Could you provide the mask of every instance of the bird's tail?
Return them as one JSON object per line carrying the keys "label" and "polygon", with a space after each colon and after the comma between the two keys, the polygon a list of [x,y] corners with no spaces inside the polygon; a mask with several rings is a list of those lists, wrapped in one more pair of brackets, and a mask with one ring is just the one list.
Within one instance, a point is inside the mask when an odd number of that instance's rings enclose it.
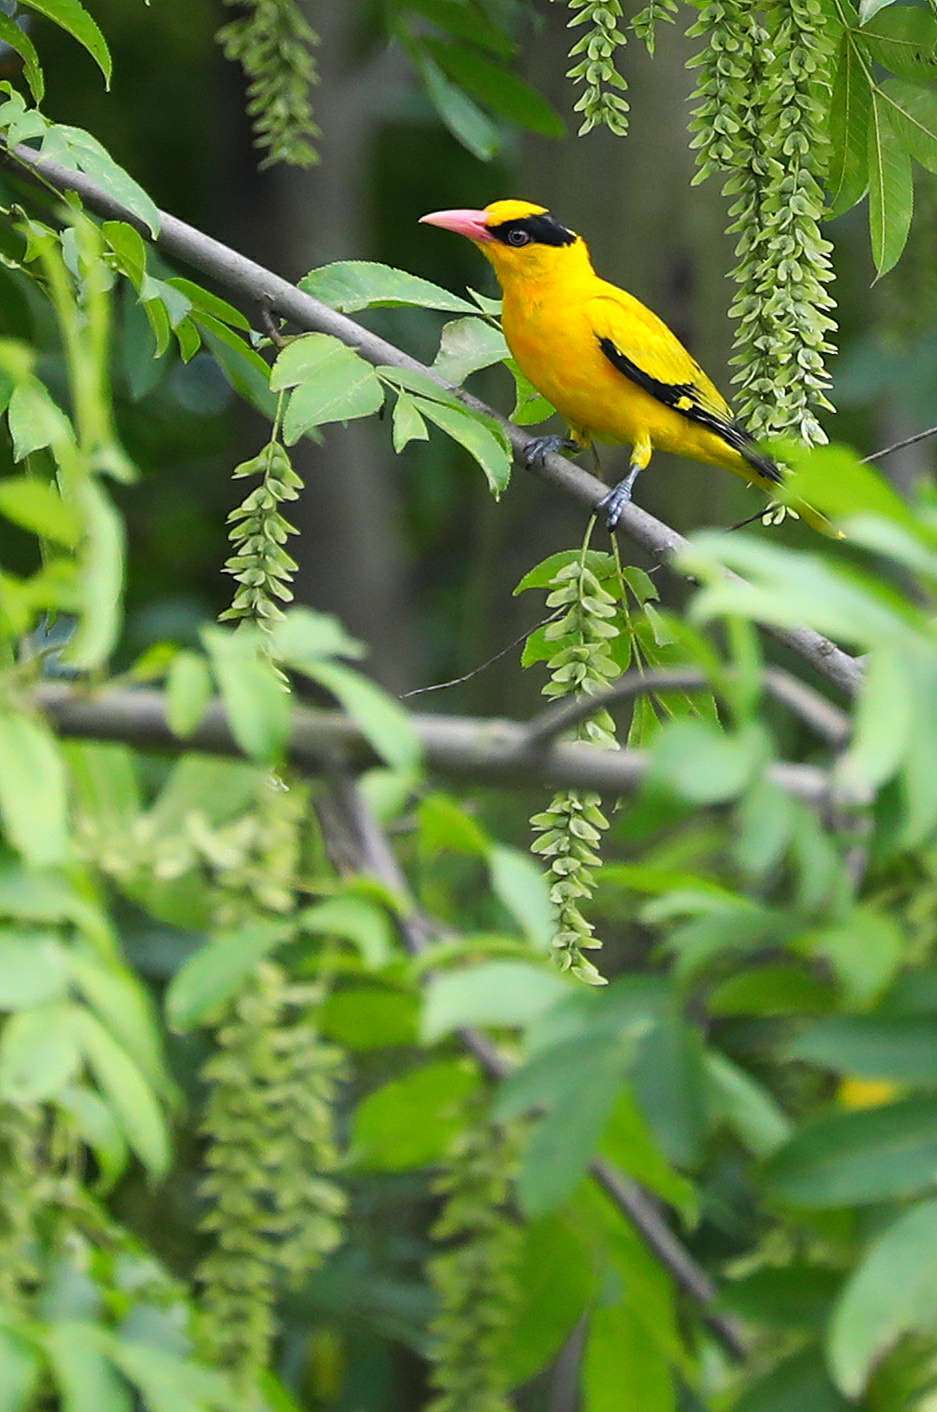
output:
{"label": "bird's tail", "polygon": [[[758,450],[754,441],[746,438],[745,442],[737,447],[745,462],[757,473],[758,480],[768,489],[773,485],[783,484],[784,476],[782,469],[775,461]],[[807,502],[798,498],[788,503],[807,524],[820,533],[833,538],[844,538],[841,532],[836,530],[829,519],[820,511]]]}

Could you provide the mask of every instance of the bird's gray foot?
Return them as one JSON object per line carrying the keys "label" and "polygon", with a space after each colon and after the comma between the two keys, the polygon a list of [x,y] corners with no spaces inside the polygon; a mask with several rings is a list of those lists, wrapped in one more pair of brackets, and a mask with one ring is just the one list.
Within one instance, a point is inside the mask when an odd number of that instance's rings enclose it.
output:
{"label": "bird's gray foot", "polygon": [[548,454],[566,451],[576,451],[580,449],[575,442],[568,438],[557,434],[535,437],[525,447],[523,453],[523,461],[530,469],[541,470]]}
{"label": "bird's gray foot", "polygon": [[604,514],[607,528],[611,532],[616,528],[625,506],[631,502],[634,484],[641,469],[640,465],[632,465],[627,476],[613,487],[595,506],[595,514]]}

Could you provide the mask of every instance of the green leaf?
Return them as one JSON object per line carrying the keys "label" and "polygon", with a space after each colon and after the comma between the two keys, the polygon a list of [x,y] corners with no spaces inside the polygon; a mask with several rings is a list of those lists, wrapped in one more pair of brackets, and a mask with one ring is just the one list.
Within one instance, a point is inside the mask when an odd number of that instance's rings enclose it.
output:
{"label": "green leaf", "polygon": [[[340,261],[313,270],[299,282],[300,289],[339,312],[350,313],[373,307],[412,307],[473,314],[477,312],[469,302],[426,280],[390,266],[370,261]],[[296,345],[291,343],[280,356],[278,362]],[[303,336],[318,338],[329,337],[321,334]]]}
{"label": "green leaf", "polygon": [[766,1186],[773,1196],[799,1207],[821,1208],[865,1204],[913,1195],[932,1188],[937,1167],[937,1099],[917,1097],[886,1106],[819,1117],[807,1122],[768,1162],[765,1169]]}
{"label": "green leaf", "polygon": [[506,447],[495,424],[484,421],[466,409],[456,410],[435,402],[419,399],[418,406],[421,413],[467,450],[484,470],[492,495],[498,500],[509,483],[512,463],[510,451]]}
{"label": "green leaf", "polygon": [[510,1337],[503,1351],[505,1379],[512,1387],[524,1383],[553,1359],[584,1312],[595,1292],[596,1278],[591,1254],[575,1228],[575,1217],[558,1211],[524,1226],[517,1270],[517,1283],[520,1303],[515,1313]]}
{"label": "green leaf", "polygon": [[176,1354],[140,1341],[119,1338],[112,1341],[110,1348],[111,1356],[116,1366],[141,1392],[148,1412],[205,1412],[206,1408],[229,1409],[232,1405],[233,1391],[224,1373],[181,1358]]}
{"label": "green leaf", "polygon": [[448,77],[483,104],[508,120],[542,136],[561,137],[565,135],[566,125],[558,112],[539,92],[506,68],[461,45],[427,38],[423,42],[425,49]]}
{"label": "green leaf", "polygon": [[415,995],[398,991],[362,986],[329,992],[317,1011],[318,1022],[323,1034],[352,1050],[368,1050],[389,1047],[415,1047],[418,1041],[419,1001]]}
{"label": "green leaf", "polygon": [[738,1402],[732,1412],[809,1412],[850,1412],[849,1406],[843,1401],[830,1381],[823,1366],[822,1351],[814,1345],[779,1363],[771,1372],[751,1383]]}
{"label": "green leaf", "polygon": [[[563,1204],[572,1194],[597,1150],[600,1139],[621,1089],[626,1068],[632,1056],[632,1045],[620,1037],[594,1046],[588,1065],[579,1069],[575,1089],[568,1088],[546,1114],[535,1123],[526,1146],[517,1180],[517,1195],[523,1209],[530,1218],[541,1216]],[[502,1094],[509,1090],[512,1081],[510,1077],[502,1088]],[[538,1065],[536,1057],[527,1068]]]}
{"label": "green leaf", "polygon": [[832,1016],[803,1031],[788,1047],[789,1057],[843,1074],[927,1086],[937,1086],[937,1017],[891,1017],[838,1015]]}
{"label": "green leaf", "polygon": [[79,1066],[81,1057],[75,1034],[75,1021],[79,1014],[75,1007],[63,1002],[17,1012],[5,1022],[0,1038],[0,1097],[17,1105],[41,1102],[53,1097],[69,1083]]}
{"label": "green leaf", "polygon": [[35,1405],[34,1396],[40,1372],[40,1365],[35,1349],[11,1329],[0,1327],[0,1412],[26,1412]]}
{"label": "green leaf", "polygon": [[62,440],[72,438],[71,426],[65,415],[53,401],[44,385],[32,377],[14,386],[8,409],[10,433],[13,440],[13,460],[18,462],[31,453],[49,446],[55,446]]}
{"label": "green leaf", "polygon": [[906,5],[895,5],[878,14],[862,27],[860,34],[873,58],[897,75],[921,82],[937,78],[937,19],[927,11]]}
{"label": "green leaf", "polygon": [[553,970],[520,961],[492,960],[458,971],[449,971],[432,977],[425,991],[421,1029],[424,1042],[431,1044],[464,1026],[505,1027],[524,1026],[569,992],[569,984]]}
{"label": "green leaf", "polygon": [[[384,404],[384,390],[372,366],[351,349],[325,333],[309,333],[280,353],[269,383],[274,391],[285,385],[284,377],[299,380],[289,397],[284,418],[284,442],[291,447],[316,426],[324,426],[329,422],[346,422],[378,412]],[[302,375],[298,357],[286,367],[281,367],[281,361],[291,350],[303,348]],[[317,347],[301,347],[314,339],[326,340]]]}
{"label": "green leaf", "polygon": [[112,71],[112,61],[106,40],[94,19],[78,0],[22,0],[22,3],[51,20],[65,30],[85,48],[98,65],[109,89]]}
{"label": "green leaf", "polygon": [[873,260],[880,277],[897,263],[906,242],[910,227],[913,203],[913,186],[910,158],[890,118],[888,106],[881,92],[876,89],[872,94],[869,134],[869,220]]}
{"label": "green leaf", "polygon": [[871,105],[870,85],[856,49],[856,44],[847,32],[840,38],[829,113],[830,155],[826,181],[830,196],[830,216],[835,217],[849,209],[861,199],[868,187],[868,134]]}
{"label": "green leaf", "polygon": [[893,978],[906,951],[906,939],[896,919],[869,906],[859,906],[854,909],[843,923],[810,934],[805,945],[809,952],[820,957],[833,969],[848,1004],[864,1007],[869,1005]]}
{"label": "green leaf", "polygon": [[123,519],[96,479],[89,479],[80,486],[79,502],[86,532],[81,546],[79,584],[82,610],[78,628],[68,647],[66,660],[81,671],[102,666],[115,646],[121,627],[124,575],[125,533]]}
{"label": "green leaf", "polygon": [[601,1142],[601,1153],[644,1187],[676,1209],[688,1225],[696,1222],[699,1204],[693,1184],[675,1170],[664,1155],[647,1121],[628,1090],[623,1090],[616,1102]]}
{"label": "green leaf", "polygon": [[231,633],[207,627],[202,634],[222,696],[232,733],[240,749],[246,754],[265,763],[273,763],[280,759],[287,743],[290,727],[290,699],[269,660],[262,655],[260,643],[253,634],[244,632]]}
{"label": "green leaf", "polygon": [[757,1158],[767,1157],[789,1139],[792,1130],[790,1122],[768,1091],[740,1067],[723,1055],[709,1050],[704,1059],[708,1106],[714,1123],[725,1122],[744,1146]]}
{"label": "green leaf", "polygon": [[284,921],[266,921],[253,923],[217,937],[190,956],[172,978],[166,994],[166,1011],[169,1024],[175,1030],[183,1032],[213,1020],[226,1003],[238,994],[261,960],[275,948],[291,938],[293,923]]}
{"label": "green leaf", "polygon": [[548,885],[540,868],[529,855],[517,849],[496,844],[490,849],[488,861],[491,884],[496,896],[510,913],[533,946],[541,951],[549,950],[555,929],[555,910],[550,900]]}
{"label": "green leaf", "polygon": [[802,964],[778,962],[728,976],[711,990],[706,1007],[712,1016],[777,1016],[825,1013],[835,1005],[835,991],[829,983],[817,977]]}
{"label": "green leaf", "polygon": [[583,1395],[582,1412],[677,1412],[676,1392],[668,1358],[648,1335],[645,1323],[627,1302],[601,1305],[590,1314],[582,1373]]}
{"label": "green leaf", "polygon": [[496,127],[481,109],[458,87],[449,80],[439,66],[424,53],[415,53],[414,57],[428,95],[442,121],[456,139],[481,161],[490,161],[501,147],[501,137]]}
{"label": "green leaf", "polygon": [[416,769],[422,759],[422,747],[408,713],[391,697],[375,684],[355,671],[333,662],[308,663],[302,670],[337,698],[356,723],[375,752],[390,766],[406,770]]}
{"label": "green leaf", "polygon": [[396,453],[400,454],[411,441],[416,440],[428,441],[429,437],[428,428],[412,397],[400,389],[397,393],[393,413],[393,445]]}
{"label": "green leaf", "polygon": [[302,606],[294,606],[289,609],[282,620],[273,625],[269,637],[274,659],[300,672],[336,656],[355,659],[365,655],[365,648],[359,641],[349,635],[337,617]]}
{"label": "green leaf", "polygon": [[73,1022],[74,1031],[99,1086],[110,1101],[131,1147],[151,1174],[158,1179],[166,1174],[170,1163],[170,1143],[164,1117],[149,1085],[128,1053],[89,1011],[75,1011]]}
{"label": "green leaf", "polygon": [[791,467],[790,487],[797,497],[808,499],[833,517],[866,513],[895,521],[904,526],[913,527],[914,518],[905,501],[901,498],[883,475],[871,465],[862,463],[856,453],[849,447],[834,444],[807,449],[802,445],[791,446],[784,442],[784,463]]}
{"label": "green leaf", "polygon": [[[546,589],[553,586],[553,581],[557,573],[571,563],[580,561],[582,550],[574,549],[557,552],[551,555],[526,572],[513,591],[514,597],[530,589]],[[589,550],[585,556],[585,565],[601,580],[608,578],[616,571],[615,563],[611,555],[601,551]]]}
{"label": "green leaf", "polygon": [[0,932],[0,1011],[28,1009],[47,1003],[64,999],[68,988],[68,956],[55,932],[29,932],[25,929]]}
{"label": "green leaf", "polygon": [[507,365],[514,379],[516,396],[515,405],[509,420],[520,426],[536,425],[549,419],[555,412],[555,408],[541,395],[512,358],[507,361]]}
{"label": "green leaf", "polygon": [[633,1072],[634,1091],[640,1108],[648,1119],[665,1153],[677,1165],[691,1167],[698,1162],[707,1125],[706,1094],[702,1040],[697,1030],[676,1013],[666,1013],[641,1039]]}
{"label": "green leaf", "polygon": [[446,323],[442,332],[439,349],[433,364],[434,370],[448,382],[459,387],[472,373],[501,362],[510,355],[501,330],[486,320],[476,317],[466,317]]}
{"label": "green leaf", "polygon": [[381,1171],[403,1171],[428,1165],[441,1159],[464,1124],[466,1101],[477,1092],[480,1080],[474,1065],[466,1059],[452,1059],[424,1065],[372,1092],[357,1106],[352,1121],[349,1162],[358,1169]]}
{"label": "green leaf", "polygon": [[476,6],[466,6],[462,0],[404,0],[406,9],[424,16],[432,21],[435,26],[458,38],[464,39],[506,57],[510,55],[517,47],[507,32],[490,20]]}
{"label": "green leaf", "polygon": [[841,1286],[841,1277],[838,1271],[828,1266],[798,1260],[783,1266],[764,1266],[722,1284],[719,1303],[749,1322],[799,1332],[806,1327],[818,1330],[825,1327],[833,1299]]}
{"label": "green leaf", "polygon": [[276,400],[269,390],[269,367],[256,351],[226,324],[206,313],[197,310],[194,315],[195,321],[204,334],[206,342],[224,376],[236,393],[262,414],[269,422],[275,416]]}
{"label": "green leaf", "polygon": [[117,267],[127,276],[134,288],[139,292],[147,273],[147,249],[142,237],[135,227],[124,221],[110,220],[102,223],[101,230],[109,247],[113,253]]}
{"label": "green leaf", "polygon": [[694,803],[724,802],[741,794],[768,756],[768,743],[763,729],[752,722],[733,734],[705,721],[684,718],[667,723],[661,730],[653,755],[651,778],[657,784]]}
{"label": "green leaf", "polygon": [[379,969],[391,960],[396,950],[396,931],[385,907],[364,896],[346,895],[328,898],[305,909],[299,914],[299,923],[303,931],[314,935],[338,937],[349,941],[357,947],[365,964],[370,968]]}
{"label": "green leaf", "polygon": [[396,389],[404,389],[410,393],[416,394],[418,398],[440,403],[458,412],[465,411],[464,405],[453,391],[438,383],[426,372],[389,365],[377,365],[375,369],[383,381],[388,382]]}
{"label": "green leaf", "polygon": [[66,774],[58,744],[44,721],[16,712],[0,710],[0,816],[9,841],[28,861],[39,867],[65,862],[69,852],[66,804]]}
{"label": "green leaf", "polygon": [[937,92],[932,85],[926,87],[896,78],[886,83],[879,93],[879,102],[887,111],[894,128],[909,154],[929,171],[937,173]]}
{"label": "green leaf", "polygon": [[93,1152],[98,1169],[98,1178],[94,1185],[96,1190],[103,1192],[110,1191],[126,1170],[128,1158],[127,1142],[111,1110],[98,1093],[82,1085],[71,1085],[57,1095],[58,1106],[69,1115],[79,1139]]}
{"label": "green leaf", "polygon": [[249,333],[252,327],[246,316],[230,302],[207,290],[192,280],[174,275],[165,283],[183,295],[192,308],[209,315],[220,322]]}
{"label": "green leaf", "polygon": [[333,362],[343,365],[352,364],[359,356],[343,342],[334,336],[321,333],[309,333],[290,340],[278,355],[270,373],[270,389],[276,392],[292,388],[314,380]]}
{"label": "green leaf", "polygon": [[45,90],[44,77],[37,52],[27,32],[6,14],[0,13],[0,40],[20,55],[23,60],[24,71],[33,99],[37,106],[42,102]]}
{"label": "green leaf", "polygon": [[61,1320],[50,1325],[44,1339],[61,1397],[61,1412],[132,1412],[133,1402],[129,1388],[114,1369],[102,1350],[102,1342],[99,1327]]}
{"label": "green leaf", "polygon": [[893,776],[899,767],[908,747],[914,708],[913,684],[909,679],[902,652],[895,644],[884,642],[874,646],[867,657],[856,711],[854,732],[848,748],[837,765],[837,773],[846,785],[877,789]]}
{"label": "green leaf", "polygon": [[160,217],[158,208],[141,186],[122,168],[116,163],[100,142],[89,133],[79,128],[57,124],[48,130],[43,140],[41,154],[87,174],[117,202],[138,217],[155,238],[159,233]]}
{"label": "green leaf", "polygon": [[903,1334],[915,1331],[930,1333],[937,1313],[937,1200],[929,1200],[906,1211],[873,1241],[843,1290],[830,1323],[828,1341],[829,1364],[836,1384],[847,1397],[855,1400],[864,1390],[876,1364]]}
{"label": "green leaf", "polygon": [[212,695],[211,674],[203,655],[185,650],[176,654],[171,664],[167,680],[166,714],[169,725],[174,734],[184,739],[192,734],[203,717]]}
{"label": "green leaf", "polygon": [[425,796],[420,802],[417,813],[420,851],[431,858],[446,850],[470,856],[486,858],[491,848],[491,839],[470,812],[446,795],[436,792]]}
{"label": "green leaf", "polygon": [[0,513],[15,524],[40,536],[72,548],[78,541],[81,531],[80,521],[72,505],[63,501],[58,490],[51,484],[26,475],[0,480]]}
{"label": "green leaf", "polygon": [[168,1071],[159,1024],[153,1003],[148,992],[133,973],[120,963],[106,963],[89,952],[74,950],[70,958],[70,967],[75,984],[101,1020],[126,1049],[154,1089],[168,1095],[175,1091]]}
{"label": "green leaf", "polygon": [[896,2],[893,0],[860,0],[858,12],[858,17],[861,24],[865,24],[882,10]]}

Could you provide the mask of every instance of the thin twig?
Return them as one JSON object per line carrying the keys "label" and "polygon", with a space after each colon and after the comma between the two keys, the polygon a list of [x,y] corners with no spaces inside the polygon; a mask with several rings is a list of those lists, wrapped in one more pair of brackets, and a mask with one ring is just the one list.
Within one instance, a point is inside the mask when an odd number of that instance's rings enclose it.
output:
{"label": "thin twig", "polygon": [[[608,491],[600,479],[556,453],[545,457],[531,468],[524,457],[532,436],[465,391],[451,388],[438,374],[399,349],[257,263],[167,213],[161,212],[157,247],[205,273],[255,306],[264,304],[302,329],[330,333],[377,365],[390,365],[420,373],[460,398],[466,406],[498,422],[522,466],[592,511]],[[63,190],[77,191],[89,208],[108,217],[123,219],[149,237],[143,222],[83,173],[71,171],[21,145],[7,153],[25,174]],[[813,629],[768,626],[766,630],[805,660],[840,689],[850,695],[856,693],[862,678],[862,664]],[[687,541],[673,529],[634,504],[625,507],[617,531],[623,533],[679,574],[672,561],[687,548]],[[730,580],[739,577],[725,571]]]}
{"label": "thin twig", "polygon": [[[530,745],[542,748],[603,709],[607,710],[642,695],[705,690],[714,691],[713,684],[701,673],[688,668],[645,673],[631,672],[624,675],[605,691],[589,696],[582,695],[548,708],[533,718],[527,729],[527,739]],[[849,718],[819,693],[789,673],[777,668],[767,668],[761,678],[766,692],[796,714],[829,744],[839,747],[847,742],[851,730]]]}
{"label": "thin twig", "polygon": [[[719,1296],[715,1284],[670,1229],[653,1200],[633,1180],[599,1158],[590,1165],[591,1176],[628,1220],[681,1289],[702,1306],[704,1321],[733,1357],[743,1359],[747,1351],[735,1322],[711,1308]],[[360,867],[383,882],[405,903],[399,922],[403,942],[410,955],[423,955],[433,937],[444,932],[413,905],[406,878],[384,833],[355,782],[347,773],[339,772],[333,776],[329,798],[324,817],[326,831],[331,833],[333,813],[338,814],[342,853],[347,855],[347,840],[356,840]],[[461,1029],[458,1036],[490,1076],[501,1080],[513,1067],[487,1037],[473,1029]]]}
{"label": "thin twig", "polygon": [[897,451],[918,443],[937,435],[937,424],[925,430],[905,438],[893,444],[862,458],[864,463],[871,463],[879,460]]}
{"label": "thin twig", "polygon": [[492,666],[525,641],[534,632],[561,616],[565,609],[561,609],[543,618],[521,633],[511,642],[484,661],[463,675],[446,681],[417,688],[401,693],[399,699],[404,700],[460,686],[470,681]]}

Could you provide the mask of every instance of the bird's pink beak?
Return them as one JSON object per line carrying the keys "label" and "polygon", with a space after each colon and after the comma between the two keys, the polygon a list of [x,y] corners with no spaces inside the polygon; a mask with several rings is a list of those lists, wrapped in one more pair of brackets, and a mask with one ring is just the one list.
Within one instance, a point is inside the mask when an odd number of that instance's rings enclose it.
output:
{"label": "bird's pink beak", "polygon": [[462,235],[473,241],[480,242],[488,241],[493,238],[487,224],[487,215],[484,210],[466,209],[453,209],[430,213],[420,218],[420,223],[430,224]]}

